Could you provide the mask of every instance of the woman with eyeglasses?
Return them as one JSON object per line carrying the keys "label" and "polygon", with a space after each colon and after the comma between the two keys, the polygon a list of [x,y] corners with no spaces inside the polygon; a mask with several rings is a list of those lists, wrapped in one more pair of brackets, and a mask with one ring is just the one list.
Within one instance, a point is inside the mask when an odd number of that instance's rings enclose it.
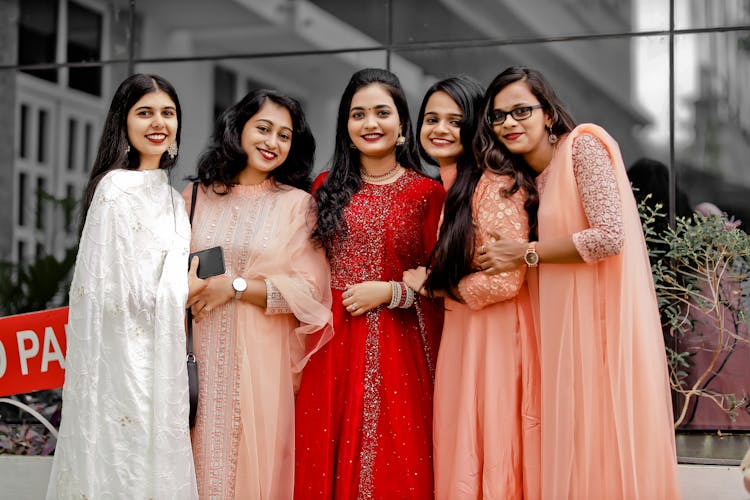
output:
{"label": "woman with eyeglasses", "polygon": [[489,242],[491,231],[502,231],[509,237],[524,242],[528,239],[527,188],[517,181],[510,166],[502,162],[479,164],[475,161],[472,146],[482,106],[484,90],[470,78],[456,77],[437,82],[425,93],[417,128],[423,159],[440,163],[440,176],[449,185],[438,240],[430,260],[429,273],[422,267],[404,273],[405,283],[426,296],[445,296],[445,318],[436,370],[433,437],[435,470],[435,497],[440,500],[539,498],[539,437],[538,362],[530,301],[523,267],[502,275],[487,275],[477,266],[478,248]]}
{"label": "woman with eyeglasses", "polygon": [[475,145],[478,158],[484,162],[502,155],[518,177],[535,181],[539,207],[531,207],[532,235],[527,244],[496,232],[495,242],[480,250],[479,265],[490,275],[510,272],[526,265],[539,340],[541,374],[542,494],[543,499],[679,499],[672,414],[664,344],[648,256],[638,213],[617,143],[602,128],[591,124],[576,125],[541,72],[523,67],[510,67],[495,78],[488,89],[484,112],[487,119],[480,124]]}

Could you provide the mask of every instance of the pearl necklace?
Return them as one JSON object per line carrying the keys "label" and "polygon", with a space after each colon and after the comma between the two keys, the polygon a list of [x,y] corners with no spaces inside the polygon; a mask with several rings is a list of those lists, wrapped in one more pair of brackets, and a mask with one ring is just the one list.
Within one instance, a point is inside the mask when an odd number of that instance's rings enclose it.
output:
{"label": "pearl necklace", "polygon": [[360,168],[360,174],[363,181],[370,183],[383,183],[390,180],[394,178],[400,173],[399,168],[400,166],[397,161],[392,168],[383,174],[379,175],[372,175],[368,174],[364,168]]}

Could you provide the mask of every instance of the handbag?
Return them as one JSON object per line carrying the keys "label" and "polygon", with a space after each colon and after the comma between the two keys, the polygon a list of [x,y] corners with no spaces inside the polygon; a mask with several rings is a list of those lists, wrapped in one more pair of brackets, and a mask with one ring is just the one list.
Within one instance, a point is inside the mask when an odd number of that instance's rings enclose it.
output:
{"label": "handbag", "polygon": [[[189,403],[190,407],[189,414],[189,424],[190,428],[194,427],[197,413],[198,399],[199,392],[198,367],[197,359],[193,351],[193,320],[191,308],[187,308],[187,366],[189,390]],[[193,183],[191,206],[189,218],[191,225],[197,197],[198,181]]]}

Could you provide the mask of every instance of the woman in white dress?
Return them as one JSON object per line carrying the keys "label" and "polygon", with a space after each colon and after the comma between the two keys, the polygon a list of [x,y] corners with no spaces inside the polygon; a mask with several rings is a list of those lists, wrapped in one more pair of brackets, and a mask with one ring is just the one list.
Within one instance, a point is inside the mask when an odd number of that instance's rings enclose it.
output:
{"label": "woman in white dress", "polygon": [[167,172],[175,163],[180,135],[180,105],[173,86],[158,76],[138,74],[127,78],[118,88],[111,103],[84,200],[80,244],[70,295],[66,369],[61,426],[47,494],[48,499],[96,498],[163,499],[194,499],[197,495],[188,424],[188,384],[185,357],[185,332],[184,313],[190,284],[192,293],[204,284],[195,277],[195,263],[191,266],[190,281],[186,272],[190,238],[190,229],[182,197],[169,185]]}

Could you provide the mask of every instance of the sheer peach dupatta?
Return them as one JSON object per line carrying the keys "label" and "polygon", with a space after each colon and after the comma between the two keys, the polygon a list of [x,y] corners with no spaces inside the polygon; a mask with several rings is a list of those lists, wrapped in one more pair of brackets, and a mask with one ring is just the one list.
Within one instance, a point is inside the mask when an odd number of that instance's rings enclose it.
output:
{"label": "sheer peach dupatta", "polygon": [[291,499],[293,495],[294,475],[294,397],[302,370],[309,357],[323,346],[333,336],[329,266],[323,250],[315,248],[309,237],[315,221],[311,197],[298,191],[287,191],[280,194],[275,211],[277,223],[263,252],[251,256],[243,275],[247,279],[267,279],[274,283],[294,314],[264,314],[256,308],[240,308],[237,320],[242,432],[239,444],[235,498]]}
{"label": "sheer peach dupatta", "polygon": [[613,161],[622,205],[625,235],[624,247],[619,255],[588,264],[541,264],[539,270],[540,363],[542,372],[542,498],[550,500],[600,498],[630,500],[679,499],[676,471],[675,445],[665,351],[655,293],[644,239],[636,206],[617,144],[602,128],[588,124],[578,127],[562,140],[548,170],[539,205],[539,240],[568,236],[589,226],[579,195],[572,163],[572,143],[582,133],[592,134],[604,143]]}

